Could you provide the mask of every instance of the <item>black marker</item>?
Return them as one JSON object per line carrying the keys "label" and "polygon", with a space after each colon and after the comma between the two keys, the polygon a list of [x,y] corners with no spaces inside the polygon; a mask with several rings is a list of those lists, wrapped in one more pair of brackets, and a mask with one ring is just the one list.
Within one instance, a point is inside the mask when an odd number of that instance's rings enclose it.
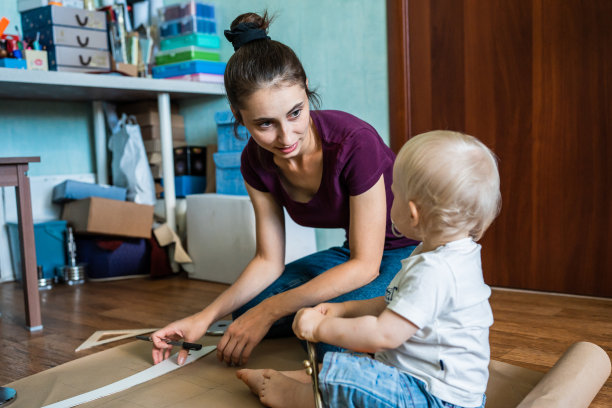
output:
{"label": "black marker", "polygon": [[[163,341],[170,345],[182,347],[183,349],[190,350],[199,350],[203,347],[202,346],[201,344],[185,342],[178,341],[174,341],[167,339],[163,339]],[[137,335],[136,338],[142,340],[152,342],[152,340],[150,336]]]}

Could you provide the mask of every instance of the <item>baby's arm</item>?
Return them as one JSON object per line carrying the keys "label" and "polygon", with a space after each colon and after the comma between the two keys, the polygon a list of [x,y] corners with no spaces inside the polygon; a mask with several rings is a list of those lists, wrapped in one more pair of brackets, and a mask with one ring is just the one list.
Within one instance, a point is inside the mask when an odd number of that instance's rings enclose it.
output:
{"label": "baby's arm", "polygon": [[[380,297],[364,303],[358,301],[348,307],[350,314],[345,312],[344,316],[360,316],[358,317],[345,317],[325,316],[321,311],[314,308],[300,310],[294,321],[294,331],[299,338],[315,342],[324,342],[357,351],[372,353],[387,349],[393,349],[398,347],[417,332],[418,328],[408,320],[386,308],[384,298]],[[383,310],[378,316],[363,312],[371,311],[376,308]]]}

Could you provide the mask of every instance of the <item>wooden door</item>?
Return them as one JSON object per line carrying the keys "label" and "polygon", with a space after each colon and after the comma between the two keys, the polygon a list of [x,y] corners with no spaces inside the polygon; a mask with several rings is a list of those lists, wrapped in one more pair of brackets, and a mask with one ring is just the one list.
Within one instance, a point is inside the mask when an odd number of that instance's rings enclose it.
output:
{"label": "wooden door", "polygon": [[612,2],[608,0],[387,0],[391,147],[397,151],[409,137],[433,129],[460,130],[477,137],[493,149],[499,157],[503,204],[502,212],[483,239],[483,267],[487,283],[497,286],[610,297],[612,292]]}

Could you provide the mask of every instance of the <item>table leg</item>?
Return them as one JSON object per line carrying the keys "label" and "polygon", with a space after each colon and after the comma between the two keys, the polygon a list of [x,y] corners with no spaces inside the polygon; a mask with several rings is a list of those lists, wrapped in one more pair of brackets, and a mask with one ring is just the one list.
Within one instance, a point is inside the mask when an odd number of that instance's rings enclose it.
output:
{"label": "table leg", "polygon": [[166,221],[172,230],[176,231],[175,211],[176,203],[174,176],[174,162],[173,157],[172,134],[171,120],[170,99],[168,93],[160,93],[158,96],[158,106],[160,121],[160,132],[162,160],[162,172],[164,184],[164,197]]}
{"label": "table leg", "polygon": [[24,292],[26,323],[30,331],[37,331],[43,329],[41,317],[40,300],[39,296],[36,257],[30,187],[29,180],[26,173],[28,169],[28,164],[21,164],[17,166],[17,173],[18,182],[16,188],[17,205],[21,245],[22,273],[22,283]]}

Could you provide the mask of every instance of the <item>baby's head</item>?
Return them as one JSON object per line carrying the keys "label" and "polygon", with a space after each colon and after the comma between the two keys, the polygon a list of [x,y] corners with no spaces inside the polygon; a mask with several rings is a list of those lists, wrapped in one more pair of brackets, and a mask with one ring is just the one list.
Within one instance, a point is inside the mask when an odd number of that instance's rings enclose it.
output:
{"label": "baby's head", "polygon": [[[476,240],[480,239],[499,212],[501,204],[500,183],[496,157],[484,144],[474,137],[453,131],[433,131],[412,137],[401,149],[395,162],[393,176],[393,188],[396,204],[408,206],[411,200],[418,210],[419,218],[418,229],[422,236],[454,236],[464,233]],[[395,210],[408,212],[409,208],[400,208]]]}

